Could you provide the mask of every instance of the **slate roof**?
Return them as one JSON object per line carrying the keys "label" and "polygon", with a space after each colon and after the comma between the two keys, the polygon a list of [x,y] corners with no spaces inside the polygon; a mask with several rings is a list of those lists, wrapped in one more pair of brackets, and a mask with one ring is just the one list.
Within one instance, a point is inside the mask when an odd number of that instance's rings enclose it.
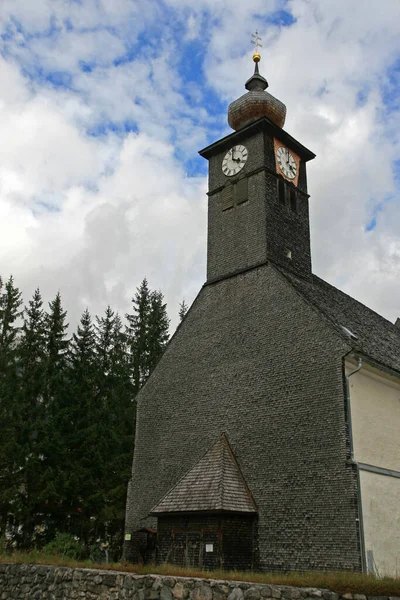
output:
{"label": "slate roof", "polygon": [[183,512],[224,511],[246,513],[256,513],[257,509],[225,435],[222,435],[218,442],[214,444],[211,448],[199,461],[162,499],[150,512],[150,514],[159,514]]}
{"label": "slate roof", "polygon": [[[324,315],[353,348],[357,352],[372,359],[381,365],[400,372],[400,328],[377,313],[338,289],[313,274],[311,280],[306,280],[279,268],[279,270],[284,276],[305,299]],[[356,338],[352,337],[349,333],[355,334]],[[348,329],[347,333],[343,328]]]}

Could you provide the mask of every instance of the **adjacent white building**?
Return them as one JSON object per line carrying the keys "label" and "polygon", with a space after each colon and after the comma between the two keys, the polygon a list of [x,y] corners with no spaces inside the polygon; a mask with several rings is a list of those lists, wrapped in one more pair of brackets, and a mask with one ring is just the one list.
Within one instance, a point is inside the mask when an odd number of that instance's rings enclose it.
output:
{"label": "adjacent white building", "polygon": [[[359,480],[361,530],[363,538],[365,564],[367,570],[380,576],[387,575],[400,577],[400,379],[371,366],[367,361],[363,359],[361,369],[349,377],[349,393],[351,416],[353,451],[353,459],[358,464]],[[357,368],[354,362],[346,361],[346,376]]]}

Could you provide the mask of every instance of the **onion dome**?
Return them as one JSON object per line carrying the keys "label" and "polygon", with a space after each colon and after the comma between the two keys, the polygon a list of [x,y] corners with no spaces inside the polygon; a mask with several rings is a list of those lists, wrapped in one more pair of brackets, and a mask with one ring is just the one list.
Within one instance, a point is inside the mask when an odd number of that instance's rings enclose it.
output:
{"label": "onion dome", "polygon": [[261,58],[257,50],[252,57],[255,64],[255,70],[253,76],[246,82],[245,87],[248,92],[230,104],[228,111],[228,123],[232,129],[237,130],[242,128],[262,117],[266,117],[280,128],[284,126],[286,114],[286,106],[272,95],[265,91],[268,86],[267,80],[259,74],[258,63]]}

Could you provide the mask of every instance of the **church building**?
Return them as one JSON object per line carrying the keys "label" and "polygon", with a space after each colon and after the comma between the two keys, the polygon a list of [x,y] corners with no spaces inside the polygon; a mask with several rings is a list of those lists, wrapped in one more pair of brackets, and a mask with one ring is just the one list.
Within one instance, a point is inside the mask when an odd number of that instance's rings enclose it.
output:
{"label": "church building", "polygon": [[400,564],[400,328],[312,273],[306,164],[316,156],[283,129],[287,107],[266,91],[268,84],[258,71],[260,56],[256,46],[255,71],[245,84],[247,92],[229,106],[228,121],[233,132],[199,152],[209,164],[207,279],[137,399],[136,435],[132,474],[128,489],[124,551],[128,561],[152,560],[208,569],[249,569],[269,571],[338,570],[366,571],[399,576]]}

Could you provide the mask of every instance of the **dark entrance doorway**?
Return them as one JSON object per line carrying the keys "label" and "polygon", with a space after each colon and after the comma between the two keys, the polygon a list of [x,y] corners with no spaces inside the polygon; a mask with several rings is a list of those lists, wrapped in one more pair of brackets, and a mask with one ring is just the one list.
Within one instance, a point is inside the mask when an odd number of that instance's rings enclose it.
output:
{"label": "dark entrance doorway", "polygon": [[256,568],[256,535],[257,531],[256,519],[253,515],[249,516],[225,514],[215,515],[202,515],[198,513],[194,515],[178,516],[163,516],[158,518],[157,546],[157,562],[165,562],[183,566],[210,570],[215,569],[237,569],[246,570]]}

